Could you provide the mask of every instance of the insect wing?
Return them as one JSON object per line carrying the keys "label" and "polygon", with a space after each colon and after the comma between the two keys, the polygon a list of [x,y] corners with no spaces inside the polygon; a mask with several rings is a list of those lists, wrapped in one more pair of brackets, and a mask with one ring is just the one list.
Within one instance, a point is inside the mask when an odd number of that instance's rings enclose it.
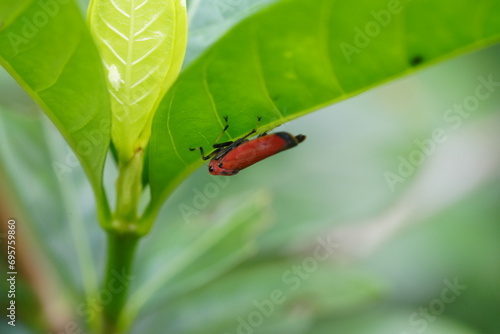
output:
{"label": "insect wing", "polygon": [[220,161],[225,169],[234,170],[240,170],[248,167],[260,161],[278,153],[293,146],[287,145],[287,141],[277,134],[272,134],[270,135],[264,136],[247,142],[233,149]]}

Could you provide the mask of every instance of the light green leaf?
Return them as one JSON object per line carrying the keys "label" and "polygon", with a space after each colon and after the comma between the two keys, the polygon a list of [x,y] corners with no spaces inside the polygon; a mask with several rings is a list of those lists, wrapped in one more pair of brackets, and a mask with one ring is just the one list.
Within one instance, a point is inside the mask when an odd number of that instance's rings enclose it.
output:
{"label": "light green leaf", "polygon": [[186,176],[201,164],[199,154],[189,151],[190,147],[203,146],[208,152],[224,125],[223,116],[229,116],[230,127],[222,141],[238,138],[256,125],[257,117],[262,116],[261,131],[268,130],[280,124],[356,94],[387,81],[411,72],[423,66],[492,44],[500,40],[500,4],[494,0],[466,1],[457,6],[454,1],[404,1],[368,0],[353,2],[345,0],[330,1],[291,0],[280,2],[248,18],[229,32],[184,71],[162,102],[153,122],[149,172],[153,200],[146,214],[146,220],[151,221],[164,200]]}
{"label": "light green leaf", "polygon": [[11,16],[0,26],[0,63],[18,82],[39,105],[56,126],[77,155],[92,184],[96,197],[101,222],[107,219],[109,210],[102,185],[102,172],[110,139],[110,126],[109,105],[101,63],[97,51],[87,30],[80,11],[73,1],[65,1],[62,5],[58,2],[26,1],[13,5],[10,1],[0,0],[1,8],[11,8],[10,12]]}
{"label": "light green leaf", "polygon": [[133,1],[121,0],[115,1],[95,0],[90,3],[88,16],[91,30],[101,54],[107,73],[108,90],[111,98],[113,120],[112,127],[112,138],[117,150],[120,161],[128,162],[137,149],[144,149],[149,141],[151,120],[162,97],[177,77],[183,61],[187,38],[186,0],[140,0]]}

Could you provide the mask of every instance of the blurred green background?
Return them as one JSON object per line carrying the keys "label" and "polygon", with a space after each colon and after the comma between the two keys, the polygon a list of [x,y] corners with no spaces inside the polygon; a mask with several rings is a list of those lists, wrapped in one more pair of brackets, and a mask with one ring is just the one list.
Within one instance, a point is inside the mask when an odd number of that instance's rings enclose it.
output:
{"label": "blurred green background", "polygon": [[[308,136],[300,146],[258,164],[232,178],[210,176],[204,166],[179,186],[164,206],[151,234],[141,242],[131,289],[131,309],[142,305],[132,333],[270,333],[410,334],[471,333],[497,334],[500,330],[500,124],[500,86],[464,116],[449,112],[457,105],[471,102],[482,78],[500,82],[499,45],[442,63],[286,124],[276,129]],[[27,252],[19,261],[25,261],[27,273],[18,277],[18,323],[14,330],[2,320],[1,333],[46,333],[73,320],[86,333],[82,315],[100,312],[98,307],[85,306],[85,299],[98,297],[105,252],[105,238],[96,221],[92,193],[82,171],[57,131],[3,70],[0,76],[0,180],[2,217],[17,217],[19,233],[25,236]],[[218,22],[218,34],[250,10],[242,5],[241,11],[193,21],[188,61],[201,50],[211,29],[195,29]],[[436,129],[443,129],[445,141],[432,144],[415,170],[392,188],[386,180],[386,172],[398,173],[401,162],[421,150],[416,142],[428,141]],[[319,259],[316,249],[330,239],[333,253]],[[107,168],[108,189],[112,192],[115,170]],[[62,175],[53,168],[69,166]],[[2,308],[7,307],[2,291]]]}

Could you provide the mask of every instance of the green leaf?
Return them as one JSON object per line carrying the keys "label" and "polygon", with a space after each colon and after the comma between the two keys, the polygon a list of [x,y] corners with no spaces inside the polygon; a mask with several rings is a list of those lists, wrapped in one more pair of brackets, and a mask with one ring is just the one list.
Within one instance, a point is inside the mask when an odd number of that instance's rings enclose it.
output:
{"label": "green leaf", "polygon": [[[269,259],[253,258],[251,263],[247,262],[203,286],[175,298],[164,299],[163,304],[145,312],[149,319],[144,319],[141,328],[144,332],[153,332],[161,327],[165,332],[182,333],[238,333],[238,327],[243,322],[251,322],[254,315],[264,310],[258,305],[267,305],[264,320],[257,326],[252,326],[251,330],[240,331],[240,333],[268,333],[315,333],[311,328],[314,323],[324,317],[332,317],[338,320],[337,316],[344,315],[362,309],[379,298],[384,289],[383,284],[375,277],[348,267],[336,268],[330,263],[323,264],[302,279],[292,273],[293,268],[300,267],[305,258],[286,257]],[[277,292],[279,303],[269,302]],[[169,315],[169,322],[164,321],[165,313]]]}
{"label": "green leaf", "polygon": [[9,6],[8,1],[2,0],[0,3],[3,7],[16,8],[10,11],[11,15],[0,27],[0,63],[18,82],[38,104],[54,123],[78,157],[92,184],[96,198],[101,223],[107,219],[109,210],[102,185],[102,172],[110,139],[110,127],[109,104],[99,56],[79,10],[72,0],[61,5],[58,1],[25,1],[20,4]]}
{"label": "green leaf", "polygon": [[[176,249],[176,251],[169,254],[161,254],[161,263],[169,264],[159,268],[157,265],[139,270],[143,273],[148,273],[138,289],[132,293],[122,320],[122,327],[127,329],[146,303],[156,304],[185,293],[208,282],[224,273],[255,253],[256,249],[255,239],[257,234],[262,230],[263,225],[269,221],[269,207],[272,201],[268,192],[261,190],[234,199],[227,204],[228,208],[218,222],[193,238],[185,230],[186,225],[177,227],[179,235],[173,230],[168,234],[174,234],[176,239],[168,243],[170,250]],[[163,237],[161,245],[148,245],[149,251],[143,262],[151,261],[152,255],[158,251],[159,247],[165,249],[165,240]],[[149,274],[154,271],[154,275]],[[154,303],[150,302],[154,298]]]}
{"label": "green leaf", "polygon": [[107,70],[108,88],[111,100],[113,120],[112,125],[112,138],[121,161],[128,162],[137,149],[146,147],[150,134],[151,120],[162,97],[177,77],[183,62],[187,39],[187,29],[186,4],[184,0],[125,1],[92,0],[89,7],[89,20],[91,29]]}
{"label": "green leaf", "polygon": [[201,164],[200,155],[189,151],[190,147],[203,146],[208,152],[223,127],[223,116],[229,116],[230,127],[222,141],[238,138],[256,125],[257,117],[263,116],[261,131],[268,130],[280,124],[356,94],[387,81],[411,72],[423,66],[492,44],[500,39],[500,4],[494,0],[466,1],[457,6],[453,1],[406,1],[366,0],[353,3],[346,0],[331,1],[287,0],[278,3],[248,18],[229,32],[184,71],[162,102],[153,122],[149,171],[151,184],[152,202],[146,214],[146,220],[150,222],[165,199],[185,177]]}
{"label": "green leaf", "polygon": [[396,307],[389,305],[389,307],[381,307],[366,311],[362,314],[357,316],[349,316],[338,319],[324,319],[313,327],[309,329],[309,332],[320,334],[328,334],[334,332],[349,334],[366,333],[380,334],[389,333],[413,333],[421,331],[430,334],[445,334],[449,333],[460,334],[477,334],[485,331],[470,329],[470,325],[461,319],[454,319],[447,316],[443,316],[424,318],[427,315],[422,315],[423,308],[408,309],[404,306]]}

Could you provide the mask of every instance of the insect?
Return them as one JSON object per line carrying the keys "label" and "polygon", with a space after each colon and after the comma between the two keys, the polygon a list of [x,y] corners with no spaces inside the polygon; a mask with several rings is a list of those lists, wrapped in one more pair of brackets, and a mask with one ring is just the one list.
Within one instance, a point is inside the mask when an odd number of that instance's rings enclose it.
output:
{"label": "insect", "polygon": [[[279,132],[270,134],[264,133],[251,140],[247,139],[257,132],[255,128],[244,136],[234,141],[230,141],[221,143],[216,143],[228,128],[228,116],[224,117],[226,124],[222,132],[213,146],[215,150],[211,153],[205,156],[203,148],[199,147],[200,152],[203,160],[211,159],[208,168],[210,174],[215,175],[224,175],[228,176],[237,174],[242,170],[260,161],[278,153],[296,146],[300,143],[305,140],[306,136],[302,135],[294,136],[286,132]],[[257,126],[260,122],[261,118],[259,116]],[[192,152],[196,148],[189,148]]]}

